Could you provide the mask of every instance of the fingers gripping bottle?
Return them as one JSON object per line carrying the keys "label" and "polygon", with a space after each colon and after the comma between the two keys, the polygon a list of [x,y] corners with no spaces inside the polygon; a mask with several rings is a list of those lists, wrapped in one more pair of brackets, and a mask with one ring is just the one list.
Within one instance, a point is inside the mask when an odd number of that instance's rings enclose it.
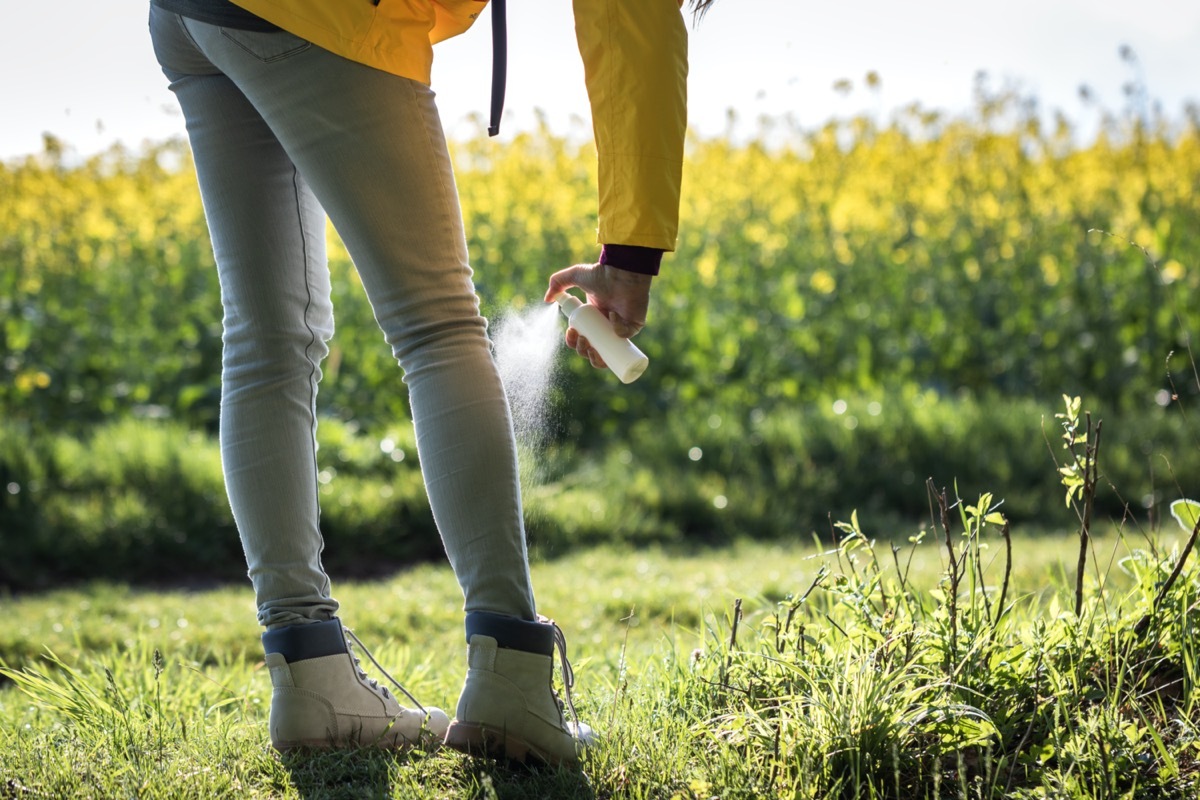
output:
{"label": "fingers gripping bottle", "polygon": [[617,335],[608,319],[594,306],[587,304],[568,292],[563,292],[556,300],[570,327],[578,331],[599,354],[609,368],[626,385],[636,380],[648,367],[648,358],[630,340]]}

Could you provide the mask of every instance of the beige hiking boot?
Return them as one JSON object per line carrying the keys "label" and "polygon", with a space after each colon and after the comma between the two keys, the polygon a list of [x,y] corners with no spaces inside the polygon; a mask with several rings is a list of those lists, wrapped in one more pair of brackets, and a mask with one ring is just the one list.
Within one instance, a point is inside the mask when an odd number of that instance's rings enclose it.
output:
{"label": "beige hiking boot", "polygon": [[[407,748],[424,742],[435,746],[444,735],[450,720],[442,709],[423,706],[384,670],[355,635],[336,618],[325,622],[294,626],[264,633],[263,643],[273,688],[270,716],[270,734],[274,747],[281,751],[299,747],[329,748],[356,747]],[[364,673],[350,644],[357,644],[380,672],[414,704],[415,708],[402,707],[389,691]]]}
{"label": "beige hiking boot", "polygon": [[566,653],[565,638],[557,625],[545,618],[532,622],[477,612],[468,615],[468,672],[454,719],[446,734],[445,745],[469,754],[505,758],[526,764],[530,759],[552,765],[576,765],[583,749],[595,742],[595,734],[588,725],[564,719],[563,705],[553,687],[553,657],[556,648],[560,655],[566,701],[573,720],[577,720],[571,696],[574,678]]}

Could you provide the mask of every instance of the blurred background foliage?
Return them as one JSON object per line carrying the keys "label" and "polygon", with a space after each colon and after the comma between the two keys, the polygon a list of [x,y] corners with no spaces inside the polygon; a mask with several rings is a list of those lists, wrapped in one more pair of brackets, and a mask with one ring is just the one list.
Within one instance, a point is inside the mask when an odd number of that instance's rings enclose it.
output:
{"label": "blurred background foliage", "polygon": [[[1186,414],[1200,392],[1186,338],[1200,320],[1200,114],[1193,108],[1175,117],[1135,110],[1106,115],[1087,143],[1062,117],[1048,121],[1031,98],[991,90],[981,80],[972,112],[952,117],[912,105],[883,122],[865,115],[806,130],[784,120],[762,120],[757,136],[689,140],[679,242],[655,285],[649,326],[639,340],[653,364],[645,378],[627,387],[573,359],[560,358],[546,436],[526,470],[531,539],[546,553],[586,541],[723,541],[741,536],[782,537],[829,533],[828,517],[863,508],[904,536],[927,509],[924,480],[1002,496],[1014,520],[1039,527],[1068,526],[1054,469],[1060,394],[1079,394],[1105,423],[1103,512],[1152,524],[1159,502],[1197,491],[1200,448]],[[171,141],[74,160],[50,137],[44,153],[0,165],[0,584],[17,588],[103,575],[151,580],[240,575],[241,554],[223,494],[214,434],[219,402],[221,315],[215,269],[186,143]],[[343,247],[329,231],[337,330],[321,389],[324,523],[332,566],[351,570],[392,565],[441,552],[420,482],[403,384]],[[477,290],[491,316],[538,305],[551,270],[594,257],[595,160],[592,145],[543,129],[500,143],[480,137],[453,146]]]}

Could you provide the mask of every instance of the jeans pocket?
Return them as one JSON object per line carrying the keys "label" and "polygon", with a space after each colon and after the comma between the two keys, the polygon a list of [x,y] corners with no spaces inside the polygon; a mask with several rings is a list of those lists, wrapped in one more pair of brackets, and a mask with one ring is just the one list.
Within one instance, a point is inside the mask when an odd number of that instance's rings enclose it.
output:
{"label": "jeans pocket", "polygon": [[312,46],[310,42],[286,31],[261,32],[229,28],[221,28],[221,35],[246,52],[263,63],[277,62],[306,51]]}

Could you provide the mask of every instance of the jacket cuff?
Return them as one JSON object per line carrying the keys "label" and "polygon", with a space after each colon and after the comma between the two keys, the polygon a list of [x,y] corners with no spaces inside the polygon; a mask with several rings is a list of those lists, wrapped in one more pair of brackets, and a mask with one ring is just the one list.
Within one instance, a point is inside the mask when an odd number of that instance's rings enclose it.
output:
{"label": "jacket cuff", "polygon": [[640,274],[654,276],[658,275],[664,251],[659,249],[632,245],[603,244],[599,263],[605,265]]}

